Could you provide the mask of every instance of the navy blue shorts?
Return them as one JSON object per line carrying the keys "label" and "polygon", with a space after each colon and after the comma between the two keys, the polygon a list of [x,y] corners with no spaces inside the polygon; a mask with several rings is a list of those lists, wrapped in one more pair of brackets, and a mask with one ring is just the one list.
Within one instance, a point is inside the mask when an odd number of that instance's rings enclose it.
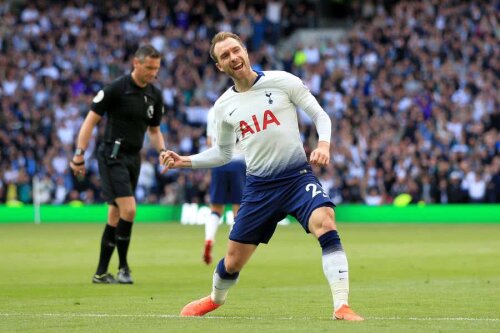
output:
{"label": "navy blue shorts", "polygon": [[240,204],[242,200],[242,194],[245,183],[246,175],[246,165],[244,160],[234,160],[225,165],[211,169],[210,198],[211,204]]}
{"label": "navy blue shorts", "polygon": [[308,224],[310,216],[315,209],[323,206],[336,207],[324,190],[308,164],[302,167],[285,173],[272,179],[248,175],[245,187],[241,206],[228,239],[242,243],[251,244],[268,243],[276,229],[277,223],[288,215],[295,217],[300,223],[306,232],[309,233]]}

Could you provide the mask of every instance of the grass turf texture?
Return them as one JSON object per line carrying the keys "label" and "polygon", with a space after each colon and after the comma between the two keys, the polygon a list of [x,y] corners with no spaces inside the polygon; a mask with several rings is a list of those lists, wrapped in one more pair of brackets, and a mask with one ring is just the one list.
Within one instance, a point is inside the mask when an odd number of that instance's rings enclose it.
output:
{"label": "grass turf texture", "polygon": [[[230,292],[226,305],[203,318],[181,318],[177,315],[186,303],[209,294],[214,266],[224,252],[228,228],[220,228],[216,245],[214,265],[206,266],[201,261],[204,230],[199,226],[183,226],[176,224],[135,224],[129,257],[135,285],[93,285],[91,278],[97,263],[98,247],[103,226],[96,224],[50,224],[44,225],[0,224],[0,332],[119,332],[449,332],[500,332],[500,225],[339,224],[341,235],[350,263],[351,294],[350,299],[353,308],[368,319],[361,323],[331,321],[331,298],[329,288],[322,272],[319,245],[296,224],[279,228],[269,245],[261,245],[242,273],[239,282]],[[111,264],[111,273],[117,274],[117,254],[115,250]]]}

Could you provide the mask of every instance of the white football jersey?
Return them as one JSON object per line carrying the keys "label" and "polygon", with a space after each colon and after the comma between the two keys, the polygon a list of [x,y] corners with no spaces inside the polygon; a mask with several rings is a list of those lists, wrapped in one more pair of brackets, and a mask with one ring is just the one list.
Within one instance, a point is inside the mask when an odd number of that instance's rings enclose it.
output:
{"label": "white football jersey", "polygon": [[[210,137],[211,139],[212,146],[216,145],[217,141],[217,128],[215,118],[215,114],[214,109],[215,108],[211,107],[208,112],[207,115],[207,137]],[[239,144],[237,141],[236,144],[233,150],[233,153],[232,160],[244,160],[244,156],[240,148],[239,149]]]}
{"label": "white football jersey", "polygon": [[306,156],[300,134],[296,106],[302,108],[313,120],[319,113],[323,113],[327,116],[329,124],[326,131],[319,132],[319,139],[330,143],[331,127],[330,120],[315,98],[299,78],[289,73],[281,71],[265,71],[259,73],[259,77],[252,87],[246,92],[236,92],[233,87],[227,90],[216,102],[214,106],[215,118],[217,129],[217,144],[222,145],[230,145],[238,141],[246,161],[248,174],[261,177],[272,177],[290,169],[295,169],[308,162]]}

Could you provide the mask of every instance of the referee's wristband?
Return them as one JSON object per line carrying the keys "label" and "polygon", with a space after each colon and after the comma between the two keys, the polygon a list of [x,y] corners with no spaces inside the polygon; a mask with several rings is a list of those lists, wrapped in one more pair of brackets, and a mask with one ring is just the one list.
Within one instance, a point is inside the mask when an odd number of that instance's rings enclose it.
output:
{"label": "referee's wristband", "polygon": [[76,162],[72,160],[71,159],[71,163],[76,166],[80,166],[85,164],[85,161],[80,162]]}

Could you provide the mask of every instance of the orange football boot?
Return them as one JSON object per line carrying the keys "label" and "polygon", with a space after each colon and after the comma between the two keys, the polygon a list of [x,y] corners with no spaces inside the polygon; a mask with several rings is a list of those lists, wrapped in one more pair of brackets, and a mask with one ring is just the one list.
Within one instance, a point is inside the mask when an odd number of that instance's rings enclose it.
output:
{"label": "orange football boot", "polygon": [[362,321],[365,319],[364,318],[355,313],[347,304],[343,304],[337,311],[334,311],[334,314],[333,319],[339,320],[354,321]]}
{"label": "orange football boot", "polygon": [[181,311],[180,316],[202,316],[209,312],[213,311],[223,304],[217,304],[213,302],[210,296],[208,296],[191,302],[185,306]]}

